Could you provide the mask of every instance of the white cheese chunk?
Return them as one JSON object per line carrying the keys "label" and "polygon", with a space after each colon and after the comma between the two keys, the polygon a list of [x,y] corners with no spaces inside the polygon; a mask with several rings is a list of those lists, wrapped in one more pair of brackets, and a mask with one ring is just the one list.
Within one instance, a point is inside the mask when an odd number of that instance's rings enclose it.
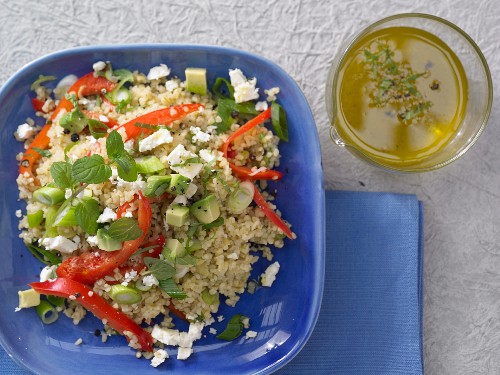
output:
{"label": "white cheese chunk", "polygon": [[156,367],[157,367],[164,362],[165,362],[166,359],[169,358],[168,353],[163,349],[159,349],[157,350],[156,350],[153,357],[151,361],[151,366]]}
{"label": "white cheese chunk", "polygon": [[212,152],[206,149],[202,149],[199,151],[199,155],[201,159],[208,163],[215,159],[215,157]]}
{"label": "white cheese chunk", "polygon": [[255,106],[255,110],[258,111],[264,111],[268,109],[268,103],[265,101],[258,101]]}
{"label": "white cheese chunk", "polygon": [[47,266],[43,268],[40,272],[40,282],[43,282],[53,278],[55,278],[55,271],[57,267],[58,266],[53,265],[54,266]]}
{"label": "white cheese chunk", "polygon": [[57,236],[52,238],[44,238],[42,241],[42,245],[47,249],[52,250],[56,250],[62,253],[66,254],[70,254],[77,250],[78,245],[74,242],[67,238],[62,236]]}
{"label": "white cheese chunk", "polygon": [[188,358],[189,358],[193,351],[192,348],[189,348],[179,347],[177,357],[178,360],[185,360]]}
{"label": "white cheese chunk", "polygon": [[153,275],[148,275],[143,278],[142,282],[144,286],[151,287],[157,285],[159,285],[159,282],[157,278]]}
{"label": "white cheese chunk", "polygon": [[161,328],[160,326],[156,325],[155,325],[151,333],[152,337],[158,341],[166,345],[177,346],[179,345],[180,337],[180,333],[178,330]]}
{"label": "white cheese chunk", "polygon": [[245,339],[255,338],[257,336],[257,332],[255,331],[247,331],[245,337],[247,338]]}
{"label": "white cheese chunk", "polygon": [[33,136],[36,132],[36,128],[26,123],[19,125],[14,135],[17,141],[24,141],[29,138]]}
{"label": "white cheese chunk", "polygon": [[271,102],[276,100],[276,96],[280,91],[279,87],[274,87],[268,90],[264,90],[264,92],[268,95],[266,99],[267,101]]}
{"label": "white cheese chunk", "polygon": [[198,175],[201,170],[203,166],[201,163],[190,163],[186,165],[177,165],[182,164],[187,160],[191,158],[195,158],[197,155],[185,149],[183,145],[179,144],[167,157],[168,164],[172,170],[190,179],[194,179]]}
{"label": "white cheese chunk", "polygon": [[280,268],[280,266],[279,262],[274,262],[267,268],[263,274],[261,274],[261,282],[262,286],[271,287],[274,282],[276,278],[276,276]]}
{"label": "white cheese chunk", "polygon": [[115,211],[108,207],[106,207],[101,215],[98,217],[97,222],[98,223],[104,223],[114,221],[117,219],[117,215]]}
{"label": "white cheese chunk", "polygon": [[104,70],[106,67],[106,63],[102,61],[99,61],[95,63],[94,62],[93,67],[92,65],[94,71],[96,72]]}
{"label": "white cheese chunk", "polygon": [[231,84],[234,88],[234,97],[236,103],[240,103],[260,98],[259,97],[258,88],[256,88],[257,81],[255,77],[249,80],[243,74],[240,69],[230,69],[229,73]]}
{"label": "white cheese chunk", "polygon": [[177,81],[175,80],[167,80],[165,85],[166,89],[168,92],[172,92],[176,89],[179,88],[179,85]]}
{"label": "white cheese chunk", "polygon": [[199,127],[192,126],[191,125],[190,130],[193,135],[192,140],[195,143],[202,143],[210,141],[211,135],[202,131]]}
{"label": "white cheese chunk", "polygon": [[92,247],[98,247],[98,245],[97,236],[88,236],[86,239],[87,243]]}
{"label": "white cheese chunk", "polygon": [[139,142],[139,150],[141,153],[143,152],[152,150],[157,147],[163,144],[172,143],[173,139],[168,129],[162,128]]}
{"label": "white cheese chunk", "polygon": [[159,64],[161,65],[151,68],[147,76],[148,81],[149,80],[153,80],[168,76],[170,73],[170,69],[164,64]]}

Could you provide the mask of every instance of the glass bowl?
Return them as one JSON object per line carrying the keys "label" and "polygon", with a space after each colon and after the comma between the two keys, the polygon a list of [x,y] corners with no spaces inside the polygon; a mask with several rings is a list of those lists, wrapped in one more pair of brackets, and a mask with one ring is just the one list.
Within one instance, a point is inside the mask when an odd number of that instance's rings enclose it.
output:
{"label": "glass bowl", "polygon": [[[462,155],[475,143],[486,126],[490,113],[492,102],[493,92],[491,75],[486,61],[478,46],[465,32],[451,22],[432,15],[412,13],[389,16],[372,24],[347,41],[341,48],[334,59],[329,72],[326,87],[326,104],[331,126],[331,138],[338,145],[344,147],[357,157],[383,169],[391,171],[407,173],[431,171],[442,167],[457,159]],[[339,129],[339,120],[342,115],[342,110],[340,102],[340,89],[342,82],[342,70],[349,54],[361,45],[359,41],[368,35],[390,27],[408,27],[422,30],[434,35],[447,45],[454,53],[463,67],[468,86],[467,101],[461,120],[454,133],[443,147],[418,160],[398,165],[381,160],[340,134]]]}

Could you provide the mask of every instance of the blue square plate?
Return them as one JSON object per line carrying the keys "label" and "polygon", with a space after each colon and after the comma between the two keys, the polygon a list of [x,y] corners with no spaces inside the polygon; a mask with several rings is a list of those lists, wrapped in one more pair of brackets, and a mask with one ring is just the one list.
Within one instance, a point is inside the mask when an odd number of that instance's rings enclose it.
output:
{"label": "blue square plate", "polygon": [[[0,240],[1,246],[0,280],[0,343],[13,358],[31,371],[41,374],[122,374],[126,373],[155,374],[162,372],[181,374],[215,373],[220,374],[266,374],[276,370],[291,360],[305,344],[313,329],[320,308],[324,276],[324,194],[320,150],[314,119],[303,94],[295,82],[277,65],[261,57],[242,51],[210,46],[182,45],[125,45],[121,46],[97,46],[72,49],[45,56],[24,67],[11,78],[0,91],[0,142]],[[111,61],[114,67],[148,72],[150,67],[165,63],[183,80],[185,67],[207,67],[209,87],[219,75],[227,77],[229,68],[240,68],[248,77],[257,77],[260,90],[280,86],[279,101],[288,114],[290,142],[281,144],[282,161],[279,169],[285,172],[283,180],[273,184],[278,190],[276,203],[285,218],[291,223],[298,237],[295,241],[286,240],[285,247],[275,251],[275,258],[282,265],[278,277],[272,288],[259,288],[253,296],[245,293],[235,308],[221,304],[221,313],[227,320],[213,325],[221,333],[229,316],[239,313],[250,317],[251,329],[259,332],[255,339],[240,338],[232,342],[219,341],[210,333],[194,344],[194,353],[186,362],[172,358],[156,369],[150,366],[149,361],[136,359],[123,337],[111,337],[105,345],[93,333],[103,325],[90,314],[76,327],[64,315],[53,325],[43,325],[33,309],[13,312],[18,303],[17,291],[26,288],[26,284],[37,280],[41,266],[29,253],[18,236],[18,220],[14,214],[17,209],[24,208],[18,200],[16,181],[18,166],[14,156],[23,149],[13,136],[14,130],[29,117],[34,117],[31,101],[30,84],[41,74],[61,77],[72,73],[80,76],[91,70],[92,64],[98,60]],[[252,275],[256,278],[270,263],[261,259],[255,266]],[[83,345],[77,346],[73,343],[81,336]],[[168,352],[175,357],[176,348]]]}

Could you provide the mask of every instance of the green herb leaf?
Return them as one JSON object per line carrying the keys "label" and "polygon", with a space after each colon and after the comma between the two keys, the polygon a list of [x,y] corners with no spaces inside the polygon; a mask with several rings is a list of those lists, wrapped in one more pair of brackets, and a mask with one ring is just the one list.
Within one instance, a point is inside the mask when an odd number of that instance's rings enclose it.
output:
{"label": "green herb leaf", "polygon": [[32,149],[40,155],[44,157],[51,157],[52,155],[52,153],[50,151],[38,148],[39,147],[32,147]]}
{"label": "green herb leaf", "polygon": [[88,124],[89,130],[92,136],[96,139],[98,139],[104,137],[107,133],[108,127],[102,122],[98,120],[94,119],[88,119]]}
{"label": "green herb leaf", "polygon": [[106,147],[107,153],[109,158],[113,160],[123,155],[125,151],[124,148],[124,144],[121,136],[116,130],[112,130],[109,134],[106,140]]}
{"label": "green herb leaf", "polygon": [[39,76],[32,84],[30,88],[32,91],[36,91],[37,88],[40,87],[41,84],[48,81],[56,80],[58,78],[55,76],[51,76],[39,75]]}
{"label": "green herb leaf", "polygon": [[237,338],[241,335],[243,328],[243,324],[242,322],[246,317],[240,314],[237,314],[230,319],[225,330],[215,337],[222,340],[231,341]]}
{"label": "green herb leaf", "polygon": [[203,229],[207,230],[215,228],[220,226],[224,224],[224,219],[223,217],[219,217],[214,221],[210,223],[202,225]]}
{"label": "green herb leaf", "polygon": [[159,280],[164,280],[172,277],[176,274],[175,268],[166,262],[160,259],[156,258],[149,257],[145,257],[144,262],[148,268],[148,272],[155,276]]}
{"label": "green herb leaf", "polygon": [[71,188],[74,184],[72,177],[72,167],[70,163],[66,162],[55,162],[51,165],[50,172],[52,177],[54,181],[57,186],[64,189],[67,188]]}
{"label": "green herb leaf", "polygon": [[65,98],[71,102],[74,107],[75,108],[79,108],[78,103],[78,101],[75,94],[65,94]]}
{"label": "green herb leaf", "polygon": [[41,247],[36,246],[32,244],[26,244],[27,247],[34,257],[38,259],[41,262],[47,265],[56,265],[61,263],[61,259],[58,256],[51,252]]}
{"label": "green herb leaf", "polygon": [[118,176],[124,180],[129,182],[133,182],[137,180],[138,175],[136,163],[134,159],[125,151],[122,155],[115,158],[114,161],[117,165]]}
{"label": "green herb leaf", "polygon": [[175,264],[178,265],[196,265],[197,259],[191,255],[189,254],[183,255],[185,256],[175,258]]}
{"label": "green herb leaf", "polygon": [[112,173],[111,168],[105,164],[102,156],[94,154],[89,157],[87,156],[77,160],[73,165],[71,175],[72,173],[72,179],[77,182],[92,183],[96,184],[101,183],[105,181],[111,177]]}
{"label": "green herb leaf", "polygon": [[221,122],[215,124],[219,133],[225,132],[229,130],[234,120],[232,116],[233,112],[236,112],[241,114],[256,115],[260,112],[255,110],[255,105],[253,102],[237,103],[236,104],[234,100],[226,98],[222,98],[218,100],[217,106],[217,110],[218,114],[221,119]]}
{"label": "green herb leaf", "polygon": [[169,278],[165,279],[159,280],[159,287],[165,291],[170,297],[177,299],[184,299],[188,296],[187,295],[175,282],[172,278]]}
{"label": "green herb leaf", "polygon": [[91,198],[82,200],[75,208],[75,217],[77,221],[79,226],[87,233],[92,235],[96,233],[98,228],[97,220],[100,214],[99,204],[97,200]]}
{"label": "green herb leaf", "polygon": [[[234,89],[229,80],[226,79],[221,77],[216,78],[216,79],[214,84],[212,90],[215,96],[219,98],[233,99],[234,97]],[[229,93],[229,95],[225,95],[222,90],[221,87],[224,83],[225,84]]]}
{"label": "green herb leaf", "polygon": [[181,163],[176,164],[171,166],[172,167],[177,167],[188,166],[191,164],[197,164],[202,163],[201,158],[197,157],[193,157],[185,160]]}
{"label": "green herb leaf", "polygon": [[120,86],[124,84],[126,82],[132,82],[134,81],[134,77],[132,72],[126,69],[118,69],[113,71],[113,76],[117,78],[121,85]]}
{"label": "green herb leaf", "polygon": [[110,226],[108,230],[108,235],[113,239],[117,241],[127,241],[136,239],[142,236],[143,232],[139,227],[137,222],[138,221],[132,218],[124,217],[113,222]]}
{"label": "green herb leaf", "polygon": [[288,127],[286,115],[285,111],[282,106],[277,103],[274,100],[271,105],[271,113],[272,125],[275,132],[278,137],[282,140],[286,142],[289,140],[288,135]]}

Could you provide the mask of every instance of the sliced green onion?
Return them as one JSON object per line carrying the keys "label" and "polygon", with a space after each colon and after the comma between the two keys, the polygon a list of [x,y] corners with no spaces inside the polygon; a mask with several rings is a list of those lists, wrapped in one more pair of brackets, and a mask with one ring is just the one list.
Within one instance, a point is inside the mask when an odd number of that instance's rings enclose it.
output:
{"label": "sliced green onion", "polygon": [[63,306],[65,301],[65,298],[52,295],[47,295],[46,297],[49,302],[53,305],[57,307]]}
{"label": "sliced green onion", "polygon": [[164,290],[170,297],[177,299],[185,299],[187,296],[187,294],[181,290],[181,289],[175,282],[172,278],[167,278],[169,279],[159,280],[159,284],[160,288]]}
{"label": "sliced green onion", "polygon": [[41,84],[48,81],[56,80],[58,78],[54,76],[50,76],[40,75],[39,76],[32,84],[30,88],[32,91],[36,91],[37,88],[40,87]]}
{"label": "sliced green onion", "polygon": [[53,225],[59,209],[55,206],[51,206],[46,210],[45,215],[45,227],[46,231],[45,233],[45,237],[56,237],[58,234],[57,228]]}
{"label": "sliced green onion", "polygon": [[248,181],[242,181],[239,185],[230,195],[228,199],[227,207],[230,212],[234,214],[240,214],[250,205],[253,200],[254,192],[254,184]]}
{"label": "sliced green onion", "polygon": [[71,205],[67,205],[57,216],[54,220],[53,226],[57,227],[74,226],[78,225],[78,222],[75,216],[76,207]]}
{"label": "sliced green onion", "polygon": [[204,289],[201,294],[202,299],[206,304],[210,305],[214,305],[218,306],[220,302],[219,299],[219,295],[218,293],[214,294],[211,294],[208,289]]}
{"label": "sliced green onion", "polygon": [[58,318],[58,313],[56,309],[48,302],[44,300],[42,300],[39,305],[35,307],[37,313],[44,324],[50,324],[55,322]]}
{"label": "sliced green onion", "polygon": [[137,303],[142,300],[142,295],[140,291],[134,288],[126,286],[120,284],[116,284],[111,286],[111,290],[109,292],[109,296],[117,303],[129,305]]}
{"label": "sliced green onion", "polygon": [[61,202],[65,199],[65,191],[59,188],[46,186],[40,188],[33,193],[33,199],[40,203],[48,205],[53,205],[57,204]]}
{"label": "sliced green onion", "polygon": [[140,279],[136,281],[135,286],[137,289],[143,292],[148,291],[153,287],[148,285],[148,286],[143,283],[142,279]]}
{"label": "sliced green onion", "polygon": [[217,338],[222,340],[231,341],[237,338],[241,335],[243,329],[243,325],[242,321],[247,317],[237,314],[230,319],[227,326],[223,332],[216,336]]}
{"label": "sliced green onion", "polygon": [[38,212],[32,213],[28,213],[27,216],[28,226],[31,228],[33,228],[41,224],[43,220],[43,211],[41,210],[36,211]]}
{"label": "sliced green onion", "polygon": [[153,173],[161,171],[165,169],[165,165],[161,162],[159,158],[153,155],[149,155],[135,159],[137,170],[138,173],[149,174],[153,174]]}
{"label": "sliced green onion", "polygon": [[285,111],[282,106],[277,103],[274,100],[271,105],[271,115],[272,125],[275,132],[278,137],[282,140],[286,142],[289,140],[288,135],[288,127],[286,115]]}

